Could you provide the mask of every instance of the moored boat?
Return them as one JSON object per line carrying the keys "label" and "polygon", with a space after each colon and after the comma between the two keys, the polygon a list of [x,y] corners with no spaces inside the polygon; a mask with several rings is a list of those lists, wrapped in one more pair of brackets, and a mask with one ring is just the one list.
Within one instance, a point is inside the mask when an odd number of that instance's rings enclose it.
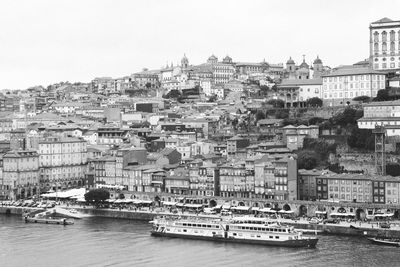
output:
{"label": "moored boat", "polygon": [[373,243],[376,244],[380,245],[393,246],[400,247],[400,239],[386,238],[374,237],[376,238],[366,238],[369,240]]}
{"label": "moored boat", "polygon": [[24,219],[26,223],[36,223],[51,224],[66,225],[70,225],[74,224],[74,221],[69,219],[63,218],[55,218],[37,217],[32,217],[26,216]]}
{"label": "moored boat", "polygon": [[162,218],[151,221],[153,228],[151,232],[152,236],[173,237],[209,240],[213,241],[232,242],[275,246],[298,247],[314,248],[318,242],[318,238],[312,237],[304,237],[301,231],[297,231],[293,227],[279,224],[280,223],[266,223],[259,220],[254,224],[254,221],[238,220],[232,220],[226,221],[220,220],[179,219],[171,219]]}

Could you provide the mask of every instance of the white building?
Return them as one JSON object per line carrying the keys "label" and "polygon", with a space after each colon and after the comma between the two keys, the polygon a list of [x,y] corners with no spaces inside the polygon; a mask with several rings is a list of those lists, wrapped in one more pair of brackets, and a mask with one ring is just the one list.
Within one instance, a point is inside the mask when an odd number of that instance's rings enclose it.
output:
{"label": "white building", "polygon": [[291,87],[295,87],[297,89],[298,95],[298,99],[300,103],[305,102],[309,99],[316,97],[322,99],[322,79],[286,79],[288,80],[283,80],[282,82],[279,86],[279,88]]}
{"label": "white building", "polygon": [[364,116],[358,120],[358,127],[361,129],[373,129],[377,126],[385,126],[386,131],[388,136],[400,135],[400,100],[395,101],[373,102],[363,105],[364,112]]}
{"label": "white building", "polygon": [[353,98],[359,96],[363,96],[376,97],[378,90],[385,89],[386,85],[386,74],[366,67],[346,66],[332,70],[330,73],[322,75],[323,83],[323,87],[322,98],[326,104],[327,101],[330,106],[343,105],[350,103]]}
{"label": "white building", "polygon": [[370,62],[375,70],[399,70],[400,68],[400,21],[394,21],[388,18],[384,18],[370,24]]}

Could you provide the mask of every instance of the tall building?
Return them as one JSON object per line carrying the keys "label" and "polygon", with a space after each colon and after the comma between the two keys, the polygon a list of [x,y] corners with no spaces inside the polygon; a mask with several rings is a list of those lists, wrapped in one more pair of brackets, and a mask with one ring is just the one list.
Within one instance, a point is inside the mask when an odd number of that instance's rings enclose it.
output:
{"label": "tall building", "polygon": [[11,151],[4,154],[3,159],[3,189],[7,198],[14,200],[22,198],[26,198],[34,195],[39,193],[39,157],[37,151],[24,151],[21,150],[17,151]]}
{"label": "tall building", "polygon": [[394,21],[388,18],[383,18],[370,24],[370,63],[373,67],[374,70],[400,70],[400,20]]}
{"label": "tall building", "polygon": [[87,144],[85,140],[76,138],[69,138],[49,137],[49,138],[39,141],[39,146],[40,178],[41,186],[46,190],[50,189],[55,190],[59,190],[74,187],[82,186],[87,167]]}

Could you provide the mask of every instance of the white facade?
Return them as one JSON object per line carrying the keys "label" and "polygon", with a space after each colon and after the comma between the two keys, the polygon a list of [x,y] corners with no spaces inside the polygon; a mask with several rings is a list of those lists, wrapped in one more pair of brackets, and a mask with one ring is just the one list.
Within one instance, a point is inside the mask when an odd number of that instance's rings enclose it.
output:
{"label": "white facade", "polygon": [[387,18],[384,18],[380,20],[370,24],[370,57],[372,65],[375,70],[391,70],[400,69],[400,21],[393,21]]}
{"label": "white facade", "polygon": [[346,69],[334,71],[327,75],[323,75],[323,91],[322,96],[323,100],[331,101],[331,103],[340,102],[344,105],[346,101],[352,100],[354,97],[363,96],[376,97],[378,91],[386,88],[386,78],[385,74],[364,68],[349,68],[351,69]]}

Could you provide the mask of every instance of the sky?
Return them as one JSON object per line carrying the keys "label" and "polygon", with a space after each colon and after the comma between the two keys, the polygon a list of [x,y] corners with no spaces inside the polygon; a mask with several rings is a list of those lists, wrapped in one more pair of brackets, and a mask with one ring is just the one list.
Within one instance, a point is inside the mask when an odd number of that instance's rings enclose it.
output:
{"label": "sky", "polygon": [[179,62],[185,53],[191,64],[203,64],[212,53],[221,59],[229,54],[235,62],[260,62],[264,59],[271,63],[285,63],[290,56],[299,64],[302,60],[302,55],[306,55],[306,61],[311,64],[318,54],[325,65],[333,67],[346,64],[351,64],[369,57],[369,24],[384,17],[400,20],[400,0],[337,0],[333,1],[319,0],[286,1],[252,0],[243,1],[231,0],[149,0],[143,1],[120,0],[0,0],[0,89],[25,89],[31,86],[41,85],[45,86],[62,81],[77,82],[88,82],[97,77],[107,76],[115,78],[126,76],[139,71],[143,68],[157,69],[171,62],[175,65]]}

